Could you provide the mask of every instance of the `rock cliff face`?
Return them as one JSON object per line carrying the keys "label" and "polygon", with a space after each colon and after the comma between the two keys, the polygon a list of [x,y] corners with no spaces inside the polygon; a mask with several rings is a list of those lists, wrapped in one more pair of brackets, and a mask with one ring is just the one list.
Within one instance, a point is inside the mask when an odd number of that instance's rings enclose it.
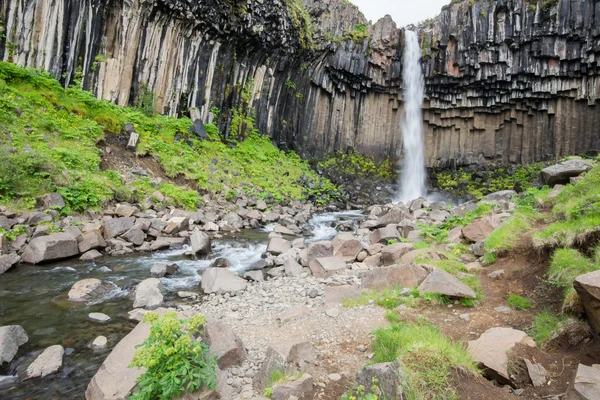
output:
{"label": "rock cliff face", "polygon": [[[5,36],[0,42],[0,58],[21,65],[45,69],[68,85],[79,84],[105,99],[124,105],[152,98],[154,110],[172,115],[190,114],[206,122],[214,120],[221,130],[237,137],[247,125],[270,135],[277,143],[310,155],[355,149],[374,158],[401,160],[402,64],[403,33],[388,16],[371,26],[356,8],[338,0],[249,0],[245,2],[230,0],[2,0],[0,10]],[[600,113],[595,103],[598,93],[596,60],[600,13],[594,1],[561,1],[555,6],[530,5],[525,1],[497,0],[493,2],[451,4],[432,22],[420,27],[426,87],[424,122],[428,166],[477,163],[523,163],[600,148],[600,137],[594,128],[600,121]]]}

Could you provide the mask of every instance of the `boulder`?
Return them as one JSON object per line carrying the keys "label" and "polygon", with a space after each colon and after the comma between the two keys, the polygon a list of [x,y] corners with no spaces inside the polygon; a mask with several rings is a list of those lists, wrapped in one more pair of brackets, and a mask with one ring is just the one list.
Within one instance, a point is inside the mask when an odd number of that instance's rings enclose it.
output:
{"label": "boulder", "polygon": [[403,265],[377,268],[367,272],[361,278],[361,288],[373,289],[371,288],[381,289],[393,286],[397,286],[409,288],[417,287],[419,285],[426,279],[429,273],[426,269],[421,266],[414,264],[407,264]]}
{"label": "boulder", "polygon": [[276,237],[272,237],[269,241],[267,248],[267,253],[269,253],[276,256],[282,254],[286,252],[292,248],[292,246],[290,242],[284,239]]}
{"label": "boulder", "polygon": [[70,234],[60,232],[44,236],[39,237],[32,239],[25,249],[22,256],[23,263],[36,264],[43,262],[62,259],[74,256],[79,254],[79,250],[77,240]]}
{"label": "boulder", "polygon": [[121,218],[115,218],[109,219],[104,222],[104,226],[103,235],[105,239],[111,239],[119,236],[125,233],[134,226],[135,218],[133,217],[123,217]]}
{"label": "boulder", "polygon": [[49,193],[51,194],[47,194],[42,197],[42,202],[43,206],[45,209],[56,208],[64,208],[66,205],[63,196],[58,193]]}
{"label": "boulder", "polygon": [[596,335],[600,334],[600,270],[585,274],[576,278],[573,285],[580,298],[587,316],[588,321],[592,329]]}
{"label": "boulder", "polygon": [[295,232],[289,228],[279,225],[274,227],[273,231],[282,235],[292,236],[296,236],[296,232]]}
{"label": "boulder", "polygon": [[333,251],[334,256],[342,257],[345,262],[351,262],[355,261],[358,255],[363,249],[361,242],[355,238],[352,234],[346,233],[341,233],[335,237],[332,241]]}
{"label": "boulder", "polygon": [[456,227],[449,231],[447,237],[447,242],[453,244],[460,244],[462,241],[463,236],[462,227]]}
{"label": "boulder", "polygon": [[19,262],[21,259],[21,257],[14,253],[4,255],[0,255],[0,275],[4,273]]}
{"label": "boulder", "polygon": [[140,211],[137,207],[127,204],[121,204],[123,205],[118,205],[116,209],[115,210],[115,215],[119,216],[120,217],[130,217],[134,215],[136,213]]}
{"label": "boulder", "polygon": [[247,354],[244,346],[240,338],[234,333],[232,329],[223,323],[219,322],[208,322],[204,328],[204,342],[211,347],[209,352],[217,358],[217,364],[220,369],[225,369],[233,366],[240,365],[246,360]]}
{"label": "boulder", "polygon": [[219,293],[218,294],[242,291],[246,290],[248,283],[230,270],[221,268],[209,268],[201,274],[202,280],[201,287],[205,294],[215,293]]}
{"label": "boulder", "polygon": [[125,400],[131,395],[133,390],[136,386],[136,381],[142,374],[144,370],[127,367],[131,364],[135,350],[135,346],[139,345],[148,337],[150,330],[150,325],[144,323],[140,323],[118,343],[102,364],[88,385],[85,394],[85,400]]}
{"label": "boulder", "polygon": [[333,256],[333,247],[331,241],[318,241],[309,244],[306,249],[305,257],[302,261],[302,265],[306,266],[308,267],[311,261],[317,258],[329,257]]}
{"label": "boulder", "polygon": [[98,350],[103,350],[107,348],[108,343],[108,339],[104,336],[99,336],[91,343],[90,347],[93,349]]}
{"label": "boulder", "polygon": [[313,377],[308,374],[304,374],[298,379],[288,382],[278,383],[273,386],[273,393],[271,398],[275,400],[287,400],[292,399],[305,400],[309,400],[313,399],[314,393]]}
{"label": "boulder", "polygon": [[314,259],[310,262],[309,267],[313,275],[317,278],[327,278],[332,276],[339,272],[343,271],[347,268],[343,258],[339,257],[326,257],[322,258],[318,258]]}
{"label": "boulder", "polygon": [[56,373],[62,368],[64,352],[65,352],[63,347],[59,345],[54,345],[45,349],[27,368],[23,376],[19,379],[23,381],[35,378],[44,377]]}
{"label": "boulder", "polygon": [[17,353],[19,347],[28,342],[28,335],[22,327],[18,325],[0,326],[0,367],[4,363],[10,363]]}
{"label": "boulder", "polygon": [[177,273],[179,269],[178,265],[174,263],[170,264],[163,263],[159,263],[153,265],[150,271],[151,276],[159,278],[169,275],[173,275]]}
{"label": "boulder", "polygon": [[120,237],[128,242],[129,242],[137,246],[139,246],[143,244],[145,238],[145,234],[143,230],[139,227],[138,226],[134,226],[122,235]]}
{"label": "boulder", "polygon": [[[41,224],[39,223],[46,222],[51,222],[53,219],[51,215],[47,213],[39,212],[34,212],[36,211],[29,213],[28,212],[26,223],[31,226]],[[25,217],[25,214],[22,216]]]}
{"label": "boulder", "polygon": [[449,297],[458,298],[470,298],[475,299],[476,295],[474,291],[457,278],[447,272],[442,270],[434,269],[418,287],[419,291],[425,293],[438,293]]}
{"label": "boulder", "polygon": [[85,302],[93,300],[117,288],[116,285],[109,282],[103,282],[98,279],[92,278],[78,281],[72,287],[68,293],[68,298],[70,301]]}
{"label": "boulder", "polygon": [[410,217],[410,213],[408,209],[402,208],[394,208],[387,213],[381,217],[377,219],[375,227],[379,228],[384,227],[391,224],[399,224],[403,220]]}
{"label": "boulder", "polygon": [[557,184],[568,184],[571,177],[576,177],[589,170],[593,167],[591,164],[583,160],[568,160],[546,168],[541,171],[541,176],[544,183],[550,186],[553,186]]}
{"label": "boulder", "polygon": [[92,261],[103,257],[103,255],[99,252],[96,250],[89,250],[80,257],[79,260],[84,261]]}
{"label": "boulder", "polygon": [[518,344],[523,344],[532,347],[536,347],[535,342],[524,332],[510,328],[495,327],[487,330],[476,340],[468,341],[468,350],[474,360],[480,364],[484,369],[484,373],[491,379],[495,379],[500,383],[510,383],[510,378],[508,370],[508,353]]}
{"label": "boulder", "polygon": [[467,239],[472,242],[476,243],[484,241],[489,235],[493,230],[493,229],[485,219],[479,219],[467,226],[462,228],[462,235]]}
{"label": "boulder", "polygon": [[94,322],[103,323],[109,322],[111,319],[108,315],[101,313],[92,313],[88,314],[88,316],[89,319]]}
{"label": "boulder", "polygon": [[285,323],[293,320],[302,318],[306,316],[310,315],[310,311],[308,307],[304,305],[298,305],[290,308],[281,313],[277,318],[278,322],[281,324],[285,324]]}
{"label": "boulder", "polygon": [[529,359],[523,358],[524,362],[525,362],[528,373],[534,387],[543,387],[547,382],[547,378],[548,374],[545,368],[541,364],[533,363]]}
{"label": "boulder", "polygon": [[401,369],[398,361],[390,362],[371,365],[365,367],[357,373],[356,380],[353,392],[358,395],[359,387],[367,388],[367,393],[371,393],[369,389],[373,386],[373,382],[377,382],[377,393],[372,393],[382,399],[404,399],[403,384],[405,383],[406,377]]}
{"label": "boulder", "polygon": [[159,307],[163,304],[164,298],[163,294],[164,292],[164,287],[158,278],[148,278],[137,285],[134,292],[134,300],[133,307],[138,308],[155,309]]}
{"label": "boulder", "polygon": [[289,259],[284,262],[283,266],[284,266],[285,275],[289,277],[296,277],[302,274],[303,273],[303,269],[302,265],[301,265],[294,260],[290,259]]}
{"label": "boulder", "polygon": [[380,228],[376,230],[370,235],[369,239],[372,244],[380,243],[386,245],[391,241],[400,239],[400,234],[397,228],[397,225],[387,225],[386,227]]}
{"label": "boulder", "polygon": [[264,281],[264,274],[262,270],[254,270],[252,271],[248,271],[244,273],[243,278],[249,281],[260,282]]}
{"label": "boulder", "polygon": [[99,231],[95,230],[91,230],[83,233],[82,236],[83,240],[78,244],[80,253],[85,253],[90,250],[102,248],[106,248],[106,243]]}
{"label": "boulder", "polygon": [[600,364],[594,364],[590,366],[579,364],[573,383],[566,392],[566,400],[600,400]]}
{"label": "boulder", "polygon": [[174,235],[180,232],[188,230],[189,226],[189,219],[186,217],[173,217],[167,222],[167,226],[162,231],[169,235]]}
{"label": "boulder", "polygon": [[211,240],[209,236],[205,233],[201,231],[197,228],[195,228],[190,238],[191,245],[193,253],[197,255],[208,255],[211,251]]}
{"label": "boulder", "polygon": [[412,250],[403,255],[397,262],[399,264],[405,264],[413,262],[420,259],[423,260],[427,259],[428,260],[440,260],[440,256],[438,254],[434,249],[427,248]]}
{"label": "boulder", "polygon": [[291,372],[304,371],[317,361],[317,356],[311,343],[306,341],[287,341],[273,344],[268,347],[265,355],[265,359],[254,379],[254,386],[260,393],[265,389],[271,374],[275,371],[286,371]]}
{"label": "boulder", "polygon": [[214,260],[211,265],[211,268],[230,268],[232,265],[232,263],[226,258],[221,257]]}
{"label": "boulder", "polygon": [[399,243],[387,246],[382,249],[381,253],[382,257],[381,260],[384,266],[388,266],[397,263],[400,259],[403,256],[414,249],[414,245],[410,243]]}
{"label": "boulder", "polygon": [[503,200],[508,201],[512,199],[517,193],[516,191],[512,190],[505,190],[496,192],[490,194],[485,197],[485,200],[492,202],[494,202]]}

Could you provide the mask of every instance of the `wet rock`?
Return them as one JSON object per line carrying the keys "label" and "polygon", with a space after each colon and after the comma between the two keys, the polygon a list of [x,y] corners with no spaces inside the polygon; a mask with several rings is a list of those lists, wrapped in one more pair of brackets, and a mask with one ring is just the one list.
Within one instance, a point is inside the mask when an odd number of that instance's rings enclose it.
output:
{"label": "wet rock", "polygon": [[314,259],[310,262],[309,267],[313,275],[318,278],[327,278],[332,276],[346,269],[347,267],[345,262],[343,258],[339,257],[326,257],[322,258],[318,258]]}
{"label": "wet rock", "polygon": [[96,260],[103,257],[103,255],[99,252],[96,250],[89,250],[80,257],[79,260],[84,261],[91,261]]}
{"label": "wet rock", "polygon": [[153,265],[150,271],[151,276],[159,278],[170,275],[174,275],[178,272],[179,268],[178,264],[173,263],[171,264],[159,263]]}
{"label": "wet rock", "polygon": [[574,282],[574,287],[578,294],[584,307],[588,321],[592,329],[596,335],[600,334],[600,270],[577,277]]}
{"label": "wet rock", "polygon": [[12,254],[0,255],[0,275],[6,272],[7,271],[21,260],[21,257],[14,253],[10,253]]}
{"label": "wet rock", "polygon": [[308,400],[313,399],[314,393],[313,377],[308,374],[304,374],[303,376],[296,380],[289,382],[275,384],[273,387],[273,393],[271,398],[277,400],[287,400],[291,398],[296,398],[299,400]]}
{"label": "wet rock", "polygon": [[77,240],[69,234],[60,232],[61,233],[54,233],[47,236],[38,237],[31,240],[31,241],[23,253],[22,258],[23,262],[31,264],[37,264],[43,262],[62,259],[74,256],[79,254],[79,250]]}
{"label": "wet rock", "polygon": [[276,237],[272,237],[269,242],[267,249],[267,253],[269,253],[276,256],[282,254],[286,252],[292,248],[292,246],[290,242],[284,239]]}
{"label": "wet rock", "polygon": [[211,251],[211,241],[209,236],[205,233],[201,231],[197,228],[195,228],[190,238],[191,245],[193,253],[197,255],[208,255]]}
{"label": "wet rock", "polygon": [[42,199],[43,206],[45,209],[56,208],[63,208],[67,205],[66,204],[63,197],[58,193],[51,193],[43,196]]}
{"label": "wet rock", "polygon": [[63,347],[59,345],[55,345],[47,348],[28,366],[23,377],[20,377],[20,381],[24,381],[35,378],[44,377],[56,373],[62,368],[63,358],[65,352]]}
{"label": "wet rock", "polygon": [[410,251],[414,250],[414,245],[410,243],[399,243],[383,247],[381,254],[381,260],[384,266],[388,266],[396,263],[405,255]]}
{"label": "wet rock", "polygon": [[18,348],[28,342],[28,335],[22,327],[18,325],[0,326],[0,366],[4,363],[10,363],[18,352]]}
{"label": "wet rock", "polygon": [[273,231],[282,235],[292,236],[296,236],[297,234],[297,232],[295,232],[289,228],[279,225],[274,227]]}
{"label": "wet rock", "polygon": [[104,226],[103,235],[105,239],[111,239],[119,236],[125,233],[134,226],[135,217],[123,217],[121,218],[115,218],[109,219],[104,222]]}
{"label": "wet rock", "polygon": [[217,364],[220,369],[225,369],[233,366],[240,365],[246,360],[247,356],[245,348],[241,340],[233,331],[230,327],[220,322],[208,322],[204,328],[204,342],[210,346],[209,352],[217,358]]}
{"label": "wet rock", "polygon": [[438,293],[449,297],[464,298],[469,298],[476,299],[476,294],[472,289],[463,283],[457,278],[445,271],[434,269],[418,287],[419,291],[425,293]]}
{"label": "wet rock", "polygon": [[415,264],[406,264],[404,265],[376,268],[365,273],[361,279],[361,287],[370,289],[374,288],[381,289],[393,286],[397,286],[409,288],[416,287],[422,283],[429,274],[429,272],[424,268]]}
{"label": "wet rock", "polygon": [[89,319],[94,322],[105,323],[110,321],[111,319],[108,315],[101,313],[92,313],[88,314],[88,316]]}
{"label": "wet rock", "polygon": [[68,298],[70,301],[81,302],[87,302],[98,298],[117,288],[114,284],[107,282],[103,282],[98,279],[91,278],[78,281],[73,285],[68,294]]}
{"label": "wet rock", "polygon": [[595,364],[591,366],[587,366],[582,364],[579,364],[573,383],[566,392],[566,400],[600,400],[600,364]]}
{"label": "wet rock", "polygon": [[164,285],[156,278],[148,278],[137,285],[134,292],[134,300],[133,307],[136,308],[155,309],[159,307],[163,304],[164,298],[163,294],[164,292]]}
{"label": "wet rock", "polygon": [[9,375],[7,376],[0,376],[0,390],[3,390],[8,389],[17,385],[18,381],[18,377],[16,376]]}
{"label": "wet rock", "polygon": [[383,399],[399,399],[404,398],[404,393],[402,388],[406,378],[397,361],[392,362],[376,364],[365,367],[357,373],[355,386],[353,391],[356,395],[359,387],[367,388],[371,388],[375,379],[377,382],[377,393],[372,393]]}
{"label": "wet rock", "polygon": [[583,160],[568,160],[546,168],[541,171],[541,176],[544,183],[550,186],[553,186],[557,184],[568,184],[571,177],[576,177],[591,169],[592,165],[588,162]]}
{"label": "wet rock", "polygon": [[242,291],[246,290],[248,283],[234,273],[227,269],[219,268],[212,268],[203,272],[201,276],[202,280],[201,287],[205,294],[215,293],[219,293],[218,294]]}
{"label": "wet rock", "polygon": [[536,347],[535,342],[524,332],[510,328],[503,328],[499,327],[489,329],[482,334],[478,339],[468,342],[468,350],[474,360],[480,364],[485,368],[484,373],[491,379],[495,379],[501,383],[510,383],[510,377],[508,371],[508,353],[518,344],[523,344],[532,347]]}
{"label": "wet rock", "polygon": [[108,342],[107,338],[104,336],[98,336],[91,344],[91,348],[97,350],[103,350],[107,348]]}

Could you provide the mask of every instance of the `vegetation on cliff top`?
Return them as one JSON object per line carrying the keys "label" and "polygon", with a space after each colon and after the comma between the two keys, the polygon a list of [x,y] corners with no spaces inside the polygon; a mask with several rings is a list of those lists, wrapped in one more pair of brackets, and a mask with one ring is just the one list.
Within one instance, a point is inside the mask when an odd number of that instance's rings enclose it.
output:
{"label": "vegetation on cliff top", "polygon": [[[74,88],[63,89],[58,82],[47,73],[18,67],[9,63],[0,63],[0,163],[4,166],[0,171],[0,203],[16,208],[32,208],[42,194],[57,191],[64,195],[68,207],[66,211],[98,207],[108,201],[141,201],[156,190],[163,192],[174,205],[193,209],[201,204],[198,192],[242,193],[276,201],[287,199],[310,199],[324,203],[337,196],[337,188],[328,180],[319,176],[296,153],[279,151],[269,139],[254,132],[246,141],[223,143],[215,126],[206,126],[212,140],[200,140],[189,134],[192,121],[187,118],[177,119],[159,115],[148,115],[138,109],[130,107],[122,108],[106,101],[96,99],[91,93]],[[151,156],[159,163],[168,178],[183,177],[188,183],[187,187],[164,182],[158,186],[147,178],[125,179],[118,171],[101,169],[102,151],[97,145],[112,138],[121,142],[128,139],[121,133],[125,124],[132,124],[141,138],[137,148],[137,157]]]}

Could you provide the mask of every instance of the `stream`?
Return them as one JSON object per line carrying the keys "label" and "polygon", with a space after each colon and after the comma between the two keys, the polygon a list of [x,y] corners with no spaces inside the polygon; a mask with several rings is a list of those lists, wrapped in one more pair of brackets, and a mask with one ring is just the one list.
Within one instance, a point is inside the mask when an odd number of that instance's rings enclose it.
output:
{"label": "stream", "polygon": [[[127,297],[130,288],[150,276],[149,271],[155,263],[177,263],[181,269],[175,276],[160,279],[166,289],[165,300],[166,306],[186,302],[175,295],[182,290],[200,293],[200,276],[198,272],[209,268],[215,259],[225,257],[232,263],[231,270],[241,275],[261,258],[267,247],[268,235],[275,225],[269,225],[260,230],[249,230],[217,240],[213,240],[213,251],[207,260],[191,260],[183,256],[188,247],[151,254],[147,253],[121,258],[105,257],[93,263],[70,260],[38,266],[20,265],[0,277],[0,325],[22,325],[29,337],[29,341],[19,349],[18,355],[9,367],[0,368],[0,375],[14,375],[42,350],[50,345],[61,344],[65,349],[63,369],[57,374],[24,382],[13,388],[0,385],[0,399],[19,399],[52,400],[82,399],[88,383],[113,347],[130,331],[135,327],[136,323],[127,319],[127,312],[132,309],[132,300]],[[115,283],[119,288],[94,303],[81,304],[68,301],[67,294],[74,282],[88,278],[94,278]],[[316,214],[309,222],[311,235],[306,238],[307,242],[332,239],[337,233],[334,222],[339,221],[361,221],[365,216],[359,211]],[[100,352],[92,350],[89,345],[99,335],[107,336],[109,344],[108,349]],[[109,315],[112,319],[104,324],[88,321],[88,313],[99,312]]]}

